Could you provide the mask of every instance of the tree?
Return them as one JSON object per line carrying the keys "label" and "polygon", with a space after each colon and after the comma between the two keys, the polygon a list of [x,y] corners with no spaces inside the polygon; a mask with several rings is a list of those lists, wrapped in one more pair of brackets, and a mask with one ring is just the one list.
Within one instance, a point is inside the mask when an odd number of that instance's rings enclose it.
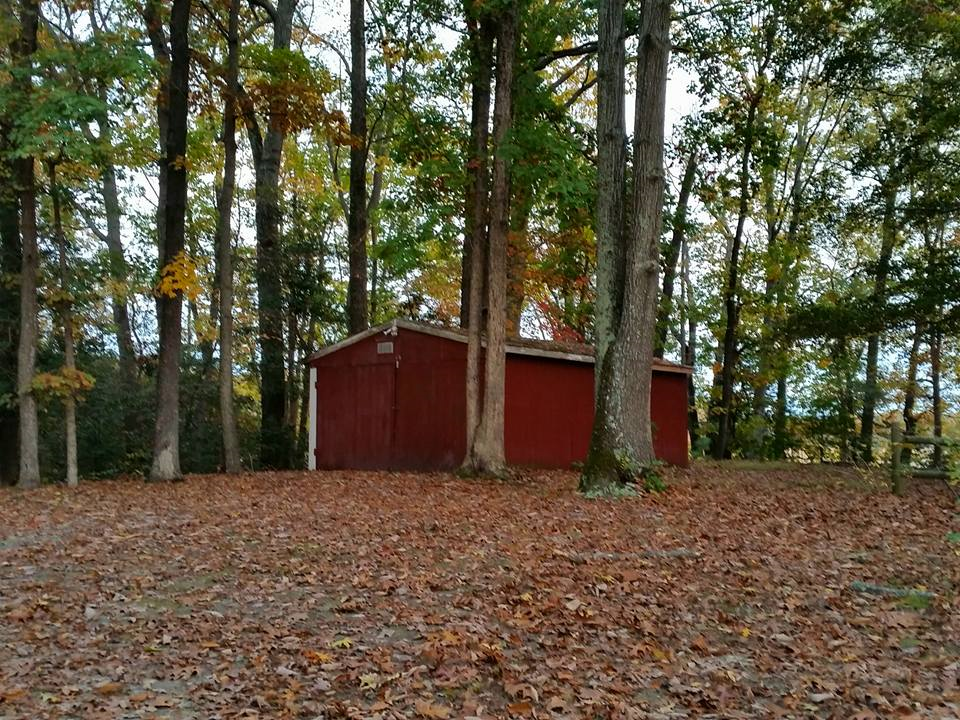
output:
{"label": "tree", "polygon": [[185,218],[187,202],[187,146],[190,56],[189,36],[190,0],[173,0],[170,20],[170,55],[168,87],[168,126],[163,164],[166,175],[166,191],[160,252],[161,281],[159,287],[158,309],[160,334],[157,391],[157,414],[155,427],[153,460],[149,478],[155,481],[182,480],[179,449],[179,391],[183,288],[176,282],[177,266],[185,260]]}
{"label": "tree", "polygon": [[[630,482],[650,467],[654,460],[650,411],[650,390],[657,304],[658,264],[664,190],[664,131],[667,73],[670,45],[671,6],[669,0],[645,0],[642,7],[637,78],[633,163],[632,222],[627,230],[612,228],[613,239],[623,245],[619,252],[599,247],[597,251],[623,257],[623,276],[598,288],[598,321],[602,306],[609,315],[602,320],[609,337],[602,355],[598,347],[596,361],[599,365],[593,435],[580,483],[582,492],[608,492],[622,482]],[[615,33],[603,40],[617,44],[622,34],[618,26],[618,16],[622,17],[622,7],[608,8],[601,6],[601,31]],[[622,105],[623,99],[615,79],[608,100]],[[597,182],[602,192],[611,180],[601,176]],[[621,187],[610,187],[614,199],[623,195]],[[615,48],[602,62],[618,58]],[[609,68],[611,72],[623,74],[622,65]],[[604,291],[613,295],[600,303]]]}
{"label": "tree", "polygon": [[[22,260],[20,276],[20,318],[17,375],[17,390],[19,409],[19,487],[36,488],[40,482],[37,405],[32,383],[35,376],[38,335],[38,311],[37,290],[39,259],[37,231],[36,184],[33,155],[28,153],[19,157],[15,162],[19,199],[20,221],[19,225]],[[37,38],[40,12],[38,0],[20,0],[20,30],[11,52],[14,63],[14,86],[18,93],[17,110],[24,115],[29,112],[32,92],[33,56],[37,50]]]}
{"label": "tree", "polygon": [[[17,352],[19,341],[19,289],[7,283],[0,283],[0,485],[16,485],[19,474],[19,410],[17,404]],[[13,117],[7,113],[0,113],[0,275],[11,278],[20,274],[22,263],[19,224],[19,205],[16,187],[16,165],[10,156]],[[3,17],[7,17],[8,8],[3,8]]]}
{"label": "tree", "polygon": [[[494,154],[490,198],[485,282],[487,314],[485,323],[484,380],[480,410],[475,429],[468,426],[467,436],[470,441],[463,467],[471,473],[501,475],[505,470],[504,436],[503,432],[506,353],[506,316],[507,248],[510,214],[510,159],[507,153],[508,136],[512,125],[514,70],[517,40],[519,3],[513,0],[505,5],[497,20],[496,80],[493,119],[493,150]],[[468,353],[477,353],[480,337],[479,323],[470,328]],[[468,367],[468,397],[481,397],[480,388],[469,386],[477,382],[479,375],[472,376]],[[484,288],[483,279],[472,274],[471,287]],[[480,264],[473,260],[471,267],[475,269]]]}
{"label": "tree", "polygon": [[720,395],[719,400],[711,409],[711,414],[717,417],[717,428],[711,442],[711,452],[714,459],[722,459],[728,456],[734,433],[734,389],[738,356],[738,330],[741,309],[740,292],[740,264],[744,233],[752,199],[751,164],[757,133],[758,112],[765,93],[768,80],[766,72],[772,60],[777,32],[777,17],[771,12],[763,22],[762,39],[757,51],[755,74],[747,79],[745,116],[741,133],[742,145],[738,175],[738,204],[736,225],[731,240],[722,298],[724,325],[721,348]]}
{"label": "tree", "polygon": [[[119,360],[122,373],[129,391],[135,390],[137,376],[136,353],[133,341],[128,302],[125,294],[130,274],[125,255],[121,233],[122,212],[119,198],[117,170],[112,159],[103,158],[100,164],[100,174],[106,229],[101,233],[98,229],[97,234],[107,247],[110,261],[109,266],[111,277],[115,284],[112,302],[113,317],[115,325]],[[99,135],[95,140],[109,153],[113,151],[115,139],[114,129],[109,116],[109,87],[104,78],[99,77],[94,80],[96,87],[96,93],[101,105],[101,112],[96,113]],[[94,41],[101,41],[103,32],[96,2],[91,2],[88,15]],[[85,128],[88,138],[93,141],[92,133]]]}
{"label": "tree", "polygon": [[464,244],[461,291],[460,322],[469,331],[466,376],[466,444],[468,455],[464,462],[468,470],[472,470],[471,455],[480,418],[482,400],[480,378],[482,351],[483,302],[486,279],[488,240],[489,194],[488,190],[489,122],[492,76],[494,33],[490,18],[483,14],[477,15],[471,3],[466,3],[464,9],[467,20],[470,61],[471,107],[470,141],[466,171],[467,177],[465,202]]}
{"label": "tree", "polygon": [[265,10],[273,28],[272,51],[267,57],[263,92],[267,95],[266,130],[262,131],[251,102],[247,97],[244,116],[255,169],[255,219],[257,248],[256,271],[258,299],[258,329],[261,412],[260,455],[261,464],[268,468],[283,468],[288,466],[290,457],[290,437],[285,423],[286,405],[283,296],[281,270],[282,266],[280,225],[282,212],[279,183],[284,141],[289,130],[295,126],[289,112],[287,98],[277,97],[274,93],[285,92],[284,76],[296,62],[290,55],[293,16],[296,8],[296,0],[281,0],[274,6],[267,0],[259,0],[256,5]]}
{"label": "tree", "polygon": [[239,28],[240,0],[230,0],[227,30],[227,62],[225,82],[222,140],[224,151],[223,178],[217,202],[216,250],[218,270],[217,285],[219,300],[219,400],[224,466],[226,473],[237,473],[242,469],[234,405],[233,348],[233,286],[234,282],[231,219],[236,182],[237,148],[236,138],[237,126],[237,104],[239,100],[239,63],[240,45]]}
{"label": "tree", "polygon": [[367,259],[367,234],[369,223],[367,208],[366,167],[368,146],[367,131],[367,103],[366,50],[364,0],[350,0],[351,86],[350,123],[351,138],[348,235],[349,280],[347,295],[347,307],[348,329],[351,334],[366,330],[368,323]]}
{"label": "tree", "polygon": [[687,229],[687,215],[690,198],[696,178],[699,149],[697,148],[688,154],[681,182],[676,206],[672,220],[673,225],[670,242],[667,246],[663,263],[663,282],[657,317],[656,356],[662,358],[666,344],[673,305],[674,288],[677,270],[677,266],[686,237]]}
{"label": "tree", "polygon": [[[63,228],[61,191],[57,181],[56,161],[48,161],[49,193],[50,191],[53,219],[53,229],[56,240],[59,270],[61,315],[64,349],[64,365],[63,372],[69,386],[76,377],[77,370],[76,365],[72,304],[67,255],[67,239]],[[75,388],[68,386],[64,395],[64,403],[66,446],[66,484],[70,487],[76,487],[78,482],[77,433]]]}

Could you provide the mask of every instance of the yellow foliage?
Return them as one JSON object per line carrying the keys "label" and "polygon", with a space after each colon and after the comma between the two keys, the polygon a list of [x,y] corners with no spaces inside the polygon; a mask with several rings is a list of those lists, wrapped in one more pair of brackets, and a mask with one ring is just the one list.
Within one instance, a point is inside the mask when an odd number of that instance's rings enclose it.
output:
{"label": "yellow foliage", "polygon": [[211,343],[216,341],[218,337],[218,329],[207,315],[198,315],[195,321],[194,326],[195,331],[198,342],[207,342]]}
{"label": "yellow foliage", "polygon": [[52,396],[64,399],[71,396],[75,398],[92,389],[95,384],[95,379],[90,375],[75,368],[62,367],[59,371],[50,373],[39,373],[34,376],[31,386],[33,391],[39,394]]}
{"label": "yellow foliage", "polygon": [[201,293],[202,289],[198,279],[196,264],[184,251],[180,251],[162,270],[160,280],[156,287],[155,292],[158,296],[165,296],[174,299],[178,293],[185,295],[191,300],[196,300]]}

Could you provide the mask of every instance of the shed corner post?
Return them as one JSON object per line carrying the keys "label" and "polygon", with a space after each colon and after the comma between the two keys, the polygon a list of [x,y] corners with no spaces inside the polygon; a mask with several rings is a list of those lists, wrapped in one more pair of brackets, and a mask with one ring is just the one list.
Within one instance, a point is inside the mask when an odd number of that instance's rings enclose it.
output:
{"label": "shed corner post", "polygon": [[307,468],[312,471],[317,469],[316,457],[317,433],[318,426],[317,389],[317,366],[311,365],[309,369],[309,410],[308,443]]}
{"label": "shed corner post", "polygon": [[905,490],[905,482],[903,470],[901,463],[901,452],[903,444],[903,433],[904,431],[899,422],[892,422],[891,427],[891,462],[892,490],[895,495],[902,496]]}

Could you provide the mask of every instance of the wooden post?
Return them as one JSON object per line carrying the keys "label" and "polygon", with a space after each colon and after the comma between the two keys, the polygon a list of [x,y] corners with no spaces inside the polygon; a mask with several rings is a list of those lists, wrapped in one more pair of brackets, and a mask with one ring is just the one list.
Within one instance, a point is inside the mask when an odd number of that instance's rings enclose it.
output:
{"label": "wooden post", "polygon": [[902,496],[905,489],[904,477],[901,467],[901,451],[903,443],[903,429],[898,422],[891,423],[891,457],[892,489],[893,493],[898,496]]}

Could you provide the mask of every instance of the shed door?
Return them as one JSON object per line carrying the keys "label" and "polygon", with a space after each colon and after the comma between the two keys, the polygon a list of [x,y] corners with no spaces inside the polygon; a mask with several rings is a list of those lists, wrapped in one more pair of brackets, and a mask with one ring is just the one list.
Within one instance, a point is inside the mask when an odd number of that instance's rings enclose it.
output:
{"label": "shed door", "polygon": [[391,467],[392,457],[396,368],[391,356],[390,361],[371,364],[317,368],[317,438],[316,451],[317,467],[323,469],[353,468],[362,469],[379,469]]}

